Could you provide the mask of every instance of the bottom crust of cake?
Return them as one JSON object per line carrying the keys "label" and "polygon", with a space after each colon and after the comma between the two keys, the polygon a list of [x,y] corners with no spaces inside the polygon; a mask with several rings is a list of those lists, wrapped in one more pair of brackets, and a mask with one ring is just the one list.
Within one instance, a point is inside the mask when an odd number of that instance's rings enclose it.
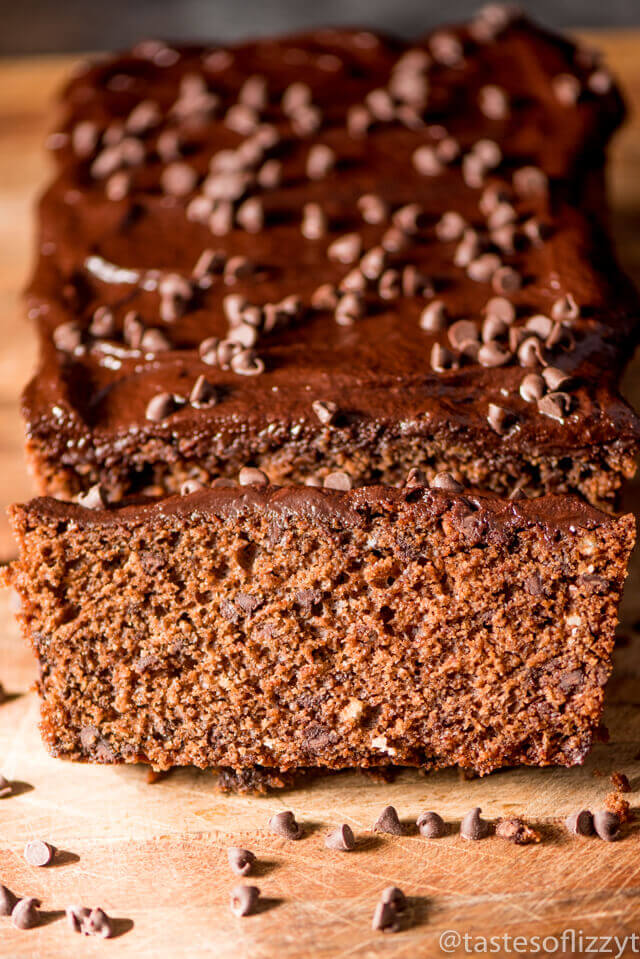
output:
{"label": "bottom crust of cake", "polygon": [[10,510],[22,554],[5,576],[20,595],[22,625],[38,657],[43,739],[54,756],[99,762],[146,762],[159,771],[178,765],[229,768],[250,784],[256,767],[277,778],[298,770],[416,766],[431,770],[456,764],[483,774],[503,766],[582,763],[601,718],[604,687],[610,672],[618,603],[634,538],[633,516],[610,517],[574,500],[553,497],[513,503],[428,489],[367,488],[351,491],[244,487],[207,490],[143,506],[93,510],[44,498]]}

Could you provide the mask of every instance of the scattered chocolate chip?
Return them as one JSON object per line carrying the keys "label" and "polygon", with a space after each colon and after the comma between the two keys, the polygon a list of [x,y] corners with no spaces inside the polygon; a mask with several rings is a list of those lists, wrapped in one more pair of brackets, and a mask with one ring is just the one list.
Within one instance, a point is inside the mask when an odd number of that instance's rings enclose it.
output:
{"label": "scattered chocolate chip", "polygon": [[354,138],[361,138],[366,136],[373,121],[373,117],[369,111],[365,106],[356,104],[348,108],[347,112],[346,121],[347,129],[350,136]]}
{"label": "scattered chocolate chip", "polygon": [[448,330],[448,337],[453,349],[460,350],[469,342],[477,342],[479,337],[478,329],[473,321],[469,320],[458,320],[451,325]]}
{"label": "scattered chocolate chip", "polygon": [[390,905],[394,909],[396,913],[402,913],[408,908],[407,900],[402,890],[396,886],[387,886],[382,892],[380,898],[380,902]]}
{"label": "scattered chocolate chip", "polygon": [[325,488],[343,491],[349,491],[352,487],[352,480],[348,473],[341,471],[335,471],[328,474],[324,479],[323,484]]}
{"label": "scattered chocolate chip", "polygon": [[389,212],[386,202],[379,196],[372,194],[366,194],[358,198],[357,204],[364,221],[371,224],[377,224],[382,223],[388,218]]}
{"label": "scattered chocolate chip", "polygon": [[448,834],[448,827],[440,815],[433,811],[425,811],[420,814],[416,822],[420,835],[429,839],[440,838]]}
{"label": "scattered chocolate chip", "polygon": [[20,899],[14,906],[11,913],[12,922],[15,927],[22,930],[27,930],[36,927],[39,922],[38,906],[40,905],[39,900],[29,896],[29,898]]}
{"label": "scattered chocolate chip", "polygon": [[435,372],[443,372],[452,367],[454,360],[453,354],[445,347],[438,343],[435,343],[432,348],[430,356],[430,365]]}
{"label": "scattered chocolate chip", "polygon": [[260,469],[249,467],[244,467],[239,472],[238,479],[240,486],[254,485],[265,486],[269,484],[268,476]]}
{"label": "scattered chocolate chip", "polygon": [[516,311],[512,302],[504,297],[497,296],[490,299],[486,304],[484,310],[487,317],[489,316],[498,318],[508,325],[510,325],[516,320]]}
{"label": "scattered chocolate chip", "polygon": [[[5,798],[11,795],[13,791],[13,788],[10,782],[0,773],[0,798]],[[3,687],[1,687],[0,702],[5,702],[7,698]]]}
{"label": "scattered chocolate chip", "polygon": [[269,820],[269,826],[272,831],[283,838],[290,840],[298,840],[302,838],[304,834],[304,830],[302,826],[298,824],[292,811],[288,810],[274,814]]}
{"label": "scattered chocolate chip", "polygon": [[498,316],[490,314],[485,317],[482,325],[481,336],[483,343],[489,344],[503,336],[508,332],[509,327],[505,321]]}
{"label": "scattered chocolate chip", "polygon": [[442,471],[436,474],[431,482],[431,487],[452,492],[461,492],[464,488],[461,483],[460,484],[450,472]]}
{"label": "scattered chocolate chip", "polygon": [[303,215],[301,227],[301,232],[306,238],[311,240],[320,238],[326,235],[328,228],[328,219],[321,206],[316,203],[306,203],[303,208]]}
{"label": "scattered chocolate chip", "polygon": [[396,809],[390,805],[385,807],[373,826],[374,832],[380,832],[398,836],[403,834],[403,830]]}
{"label": "scattered chocolate chip", "polygon": [[378,285],[378,294],[384,300],[390,300],[395,299],[400,296],[401,290],[401,275],[398,270],[392,269],[388,269],[383,272],[380,278]]}
{"label": "scattered chocolate chip", "polygon": [[393,933],[399,931],[400,926],[398,920],[397,912],[389,903],[383,902],[377,902],[372,920],[372,929],[375,931],[381,931],[387,933]]}
{"label": "scattered chocolate chip", "polygon": [[564,106],[574,106],[580,98],[581,88],[580,82],[576,76],[568,73],[563,73],[555,76],[552,80],[552,89],[557,100]]}
{"label": "scattered chocolate chip", "polygon": [[68,922],[73,923],[74,930],[88,936],[95,936],[107,939],[113,936],[113,926],[111,918],[99,907],[88,910],[82,907],[69,907],[67,911]]}
{"label": "scattered chocolate chip", "polygon": [[553,392],[559,390],[566,389],[572,384],[572,375],[563,370],[548,366],[542,372],[542,377],[548,389]]}
{"label": "scattered chocolate chip", "polygon": [[242,848],[234,847],[227,848],[228,861],[231,869],[236,875],[245,876],[250,873],[257,857],[250,851]]}
{"label": "scattered chocolate chip", "polygon": [[545,195],[548,190],[548,179],[545,173],[537,167],[531,166],[525,166],[515,171],[512,180],[513,186],[517,194],[523,197],[537,197]]}
{"label": "scattered chocolate chip", "polygon": [[76,349],[81,346],[82,340],[82,332],[79,324],[74,321],[68,321],[57,326],[53,332],[53,339],[56,349],[62,352],[71,353]]}
{"label": "scattered chocolate chip", "polygon": [[418,203],[411,203],[401,207],[394,213],[392,218],[394,225],[407,234],[413,235],[418,232],[423,223],[424,217],[424,212]]}
{"label": "scattered chocolate chip", "polygon": [[215,405],[218,401],[218,393],[214,385],[209,382],[202,373],[196,380],[189,395],[189,403],[196,408],[211,407]]}
{"label": "scattered chocolate chip", "polygon": [[115,321],[113,313],[109,307],[103,305],[99,307],[94,311],[89,327],[89,333],[96,338],[109,337],[114,335],[115,331]]}
{"label": "scattered chocolate chip", "polygon": [[336,321],[339,325],[348,326],[352,325],[356,320],[364,315],[365,305],[362,297],[357,291],[353,291],[343,294],[339,299],[335,309],[335,317]]}
{"label": "scattered chocolate chip", "polygon": [[18,901],[17,897],[4,885],[0,884],[0,916],[5,917],[10,916],[14,907]]}
{"label": "scattered chocolate chip", "polygon": [[366,278],[373,281],[379,279],[383,272],[387,261],[387,254],[382,246],[375,246],[365,253],[361,259],[359,266],[362,273]]}
{"label": "scattered chocolate chip", "polygon": [[131,175],[125,171],[117,171],[108,178],[105,184],[105,192],[108,199],[114,202],[118,202],[122,200],[129,194],[131,186]]}
{"label": "scattered chocolate chip", "polygon": [[478,361],[483,367],[490,368],[499,367],[505,365],[511,360],[512,356],[511,352],[502,348],[494,342],[487,342],[482,345],[478,352]]}
{"label": "scattered chocolate chip", "polygon": [[314,309],[321,310],[333,310],[337,306],[338,300],[338,296],[335,287],[331,284],[327,283],[320,286],[314,291],[311,297],[311,304]]}
{"label": "scattered chocolate chip", "polygon": [[162,331],[154,328],[146,330],[143,334],[140,346],[145,352],[155,354],[161,352],[167,351],[171,349],[171,343]]}
{"label": "scattered chocolate chip", "polygon": [[598,69],[589,76],[587,81],[587,85],[590,91],[598,95],[604,95],[610,92],[613,87],[613,80],[610,73],[605,69]]}
{"label": "scattered chocolate chip", "polygon": [[249,233],[255,234],[261,232],[264,226],[265,218],[264,210],[262,202],[258,197],[250,197],[239,206],[236,212],[236,222],[245,230]]}
{"label": "scattered chocolate chip", "polygon": [[190,479],[183,482],[180,487],[180,495],[184,496],[189,495],[205,488],[203,484],[197,480],[193,479]]}
{"label": "scattered chocolate chip", "polygon": [[254,272],[254,267],[251,261],[246,256],[238,255],[230,258],[225,265],[224,276],[226,283],[232,283],[244,278],[251,276]]}
{"label": "scattered chocolate chip", "polygon": [[[492,280],[501,267],[501,263],[500,259],[496,254],[490,253],[485,253],[472,260],[467,267],[467,276],[474,281],[486,283]],[[500,288],[495,292],[502,293],[507,291]]]}
{"label": "scattered chocolate chip", "polygon": [[551,310],[551,315],[554,320],[561,321],[571,321],[577,319],[580,314],[580,309],[573,295],[569,293],[555,301]]}
{"label": "scattered chocolate chip", "polygon": [[447,310],[442,300],[434,300],[425,307],[420,316],[420,328],[427,332],[439,332],[445,329],[447,325]]}
{"label": "scattered chocolate chip", "polygon": [[257,183],[264,189],[274,189],[282,183],[282,162],[274,158],[265,161],[258,171],[257,176]]}
{"label": "scattered chocolate chip", "polygon": [[329,175],[334,169],[336,162],[336,156],[334,150],[325,144],[315,144],[310,149],[307,157],[306,166],[306,172],[309,179],[316,180],[322,179]]}
{"label": "scattered chocolate chip", "polygon": [[172,394],[165,392],[161,392],[152,398],[147,405],[145,414],[147,419],[153,422],[160,422],[176,410],[176,404]]}
{"label": "scattered chocolate chip", "polygon": [[500,120],[506,118],[509,113],[509,98],[507,93],[501,88],[495,85],[487,85],[480,88],[478,99],[479,107],[484,116],[490,119]]}
{"label": "scattered chocolate chip", "polygon": [[210,229],[213,234],[217,236],[225,236],[230,232],[233,226],[233,221],[234,213],[232,203],[227,200],[217,200],[209,218],[208,223]]}
{"label": "scattered chocolate chip", "polygon": [[535,373],[531,373],[524,376],[520,386],[519,391],[521,398],[527,402],[536,402],[546,393],[546,385],[544,379],[539,375]]}
{"label": "scattered chocolate chip", "polygon": [[526,367],[531,367],[544,364],[545,360],[543,349],[538,336],[526,336],[526,332],[524,337],[517,347],[517,354],[520,365]]}
{"label": "scattered chocolate chip", "polygon": [[260,894],[259,887],[247,885],[237,885],[231,890],[230,899],[230,906],[232,913],[238,917],[242,917],[255,914]]}
{"label": "scattered chocolate chip", "polygon": [[609,842],[615,841],[620,838],[620,819],[617,814],[608,810],[599,810],[593,814],[593,824],[595,832],[600,839]]}
{"label": "scattered chocolate chip", "polygon": [[88,158],[93,153],[97,146],[100,134],[97,125],[91,121],[81,121],[75,125],[71,133],[71,142],[72,148],[77,157]]}
{"label": "scattered chocolate chip", "polygon": [[516,270],[508,266],[500,266],[493,274],[491,278],[491,282],[494,289],[498,294],[511,294],[519,291],[522,285],[522,277]]}
{"label": "scattered chocolate chip", "polygon": [[88,491],[77,496],[76,501],[80,506],[89,509],[102,509],[106,504],[106,498],[102,487],[99,483],[93,485]]}
{"label": "scattered chocolate chip", "polygon": [[487,138],[481,138],[473,144],[471,155],[487,170],[495,170],[502,162],[503,156],[502,151],[498,143],[494,140]]}
{"label": "scattered chocolate chip", "polygon": [[312,91],[308,85],[299,81],[297,81],[290,84],[284,91],[281,101],[281,105],[282,109],[285,114],[290,114],[301,108],[310,104],[312,99]]}
{"label": "scattered chocolate chip", "polygon": [[176,161],[171,163],[162,171],[161,178],[161,184],[163,189],[167,194],[178,197],[184,197],[190,193],[195,189],[197,182],[197,172],[189,165],[181,161]]}
{"label": "scattered chocolate chip", "polygon": [[463,56],[463,47],[456,35],[448,31],[441,30],[433,33],[429,40],[429,48],[435,62],[444,66],[453,67],[457,66],[462,62]]}
{"label": "scattered chocolate chip", "polygon": [[362,241],[360,237],[357,233],[350,233],[342,236],[335,240],[329,247],[327,252],[330,259],[335,260],[344,264],[350,264],[356,261],[360,256],[362,248]]}
{"label": "scattered chocolate chip", "polygon": [[159,125],[162,119],[162,114],[160,108],[156,102],[151,100],[144,100],[137,104],[130,113],[125,123],[125,127],[127,131],[136,135],[142,135]]}
{"label": "scattered chocolate chip", "polygon": [[399,252],[408,246],[410,242],[406,233],[394,225],[385,231],[381,239],[381,244],[386,251],[393,253]]}
{"label": "scattered chocolate chip", "polygon": [[[510,202],[512,198],[511,192],[507,185],[503,182],[489,184],[483,191],[478,204],[481,211],[486,217],[490,217],[497,209],[503,206],[509,207],[515,217],[515,211]],[[511,217],[508,222],[512,222]]]}
{"label": "scattered chocolate chip", "polygon": [[541,838],[540,833],[527,824],[519,818],[515,817],[513,818],[503,819],[498,822],[495,832],[498,837],[506,840],[518,845],[523,845],[535,843],[539,843]]}
{"label": "scattered chocolate chip", "polygon": [[409,470],[404,483],[406,487],[423,487],[428,485],[426,474],[419,468],[414,467]]}
{"label": "scattered chocolate chip", "polygon": [[243,136],[247,136],[254,132],[259,124],[259,115],[257,111],[245,104],[240,103],[236,103],[229,108],[224,118],[224,122],[227,127]]}
{"label": "scattered chocolate chip", "polygon": [[41,867],[49,865],[53,859],[56,851],[54,847],[42,840],[37,839],[28,842],[25,847],[24,852],[24,856],[28,864],[35,867]]}
{"label": "scattered chocolate chip", "polygon": [[515,417],[513,413],[491,402],[488,407],[488,411],[487,418],[490,425],[497,433],[502,434],[507,433],[515,421]]}
{"label": "scattered chocolate chip", "polygon": [[442,216],[436,225],[435,230],[437,238],[444,242],[456,241],[462,237],[467,226],[466,220],[457,211],[447,211]]}
{"label": "scattered chocolate chip", "polygon": [[531,317],[526,321],[525,328],[529,333],[532,333],[539,337],[541,340],[545,340],[551,333],[553,326],[553,321],[548,317],[542,314],[538,314]]}
{"label": "scattered chocolate chip", "polygon": [[312,410],[322,425],[330,425],[334,420],[338,410],[337,404],[332,401],[325,401],[317,400],[312,403]]}
{"label": "scattered chocolate chip", "polygon": [[352,851],[355,847],[355,838],[351,827],[347,824],[343,824],[328,833],[325,838],[325,847],[337,851]]}
{"label": "scattered chocolate chip", "polygon": [[548,393],[538,401],[538,411],[545,415],[562,423],[570,411],[571,407],[571,396],[565,392],[556,391]]}
{"label": "scattered chocolate chip", "polygon": [[424,144],[417,148],[412,155],[412,162],[415,169],[420,175],[427,176],[436,176],[442,173],[445,165],[439,157],[434,146]]}
{"label": "scattered chocolate chip", "polygon": [[461,148],[458,140],[451,136],[446,136],[436,144],[435,148],[438,159],[444,163],[449,165],[459,158],[461,152]]}
{"label": "scattered chocolate chip", "polygon": [[309,105],[301,108],[291,114],[290,119],[294,133],[299,136],[303,137],[308,136],[316,132],[322,126],[322,112],[315,106]]}
{"label": "scattered chocolate chip", "polygon": [[491,830],[490,823],[481,819],[480,815],[481,809],[477,807],[466,814],[461,823],[460,830],[460,834],[463,838],[471,840],[479,840],[488,836]]}
{"label": "scattered chocolate chip", "polygon": [[499,202],[489,214],[487,218],[487,225],[490,231],[500,236],[499,230],[504,227],[515,223],[517,216],[515,209],[509,202]]}
{"label": "scattered chocolate chip", "polygon": [[165,163],[169,163],[179,158],[181,153],[181,143],[179,131],[170,128],[162,131],[159,135],[156,141],[156,151],[158,155]]}

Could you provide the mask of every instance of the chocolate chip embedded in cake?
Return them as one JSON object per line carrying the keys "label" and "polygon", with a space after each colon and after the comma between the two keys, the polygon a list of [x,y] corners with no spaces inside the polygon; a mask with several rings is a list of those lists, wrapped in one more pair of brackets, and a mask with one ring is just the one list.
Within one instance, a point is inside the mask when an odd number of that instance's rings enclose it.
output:
{"label": "chocolate chip embedded in cake", "polygon": [[[636,335],[638,300],[614,262],[608,240],[597,226],[605,142],[623,115],[621,98],[606,71],[576,58],[575,46],[516,16],[499,25],[486,17],[406,43],[384,35],[365,48],[353,30],[320,31],[214,50],[205,47],[175,48],[166,64],[141,47],[98,63],[70,81],[62,98],[65,114],[55,153],[58,172],[40,206],[41,253],[30,289],[28,308],[40,331],[40,370],[24,394],[29,452],[41,490],[69,499],[100,483],[109,502],[149,489],[175,492],[194,475],[206,484],[249,463],[280,483],[330,475],[347,465],[354,484],[399,483],[411,466],[421,467],[430,478],[442,470],[505,495],[524,477],[527,493],[578,492],[595,504],[612,504],[623,477],[632,475],[640,432],[637,418],[617,394],[618,379]],[[341,411],[328,430],[322,417],[335,406]],[[127,77],[127,91],[113,89],[112,77]]]}
{"label": "chocolate chip embedded in cake", "polygon": [[[459,492],[445,481],[439,487],[283,488],[256,483],[203,489],[148,504],[91,509],[46,498],[10,509],[21,555],[4,576],[21,597],[20,622],[39,660],[43,737],[55,756],[99,762],[147,762],[160,769],[182,764],[225,767],[241,772],[407,765],[436,768],[455,764],[484,773],[504,765],[581,764],[600,720],[604,687],[610,671],[618,602],[634,537],[633,516],[612,517],[570,497],[510,500]],[[291,812],[274,815],[269,827],[285,839],[298,839],[303,832]],[[376,827],[397,833],[397,813],[388,808]],[[479,820],[473,815],[467,831],[476,834]]]}

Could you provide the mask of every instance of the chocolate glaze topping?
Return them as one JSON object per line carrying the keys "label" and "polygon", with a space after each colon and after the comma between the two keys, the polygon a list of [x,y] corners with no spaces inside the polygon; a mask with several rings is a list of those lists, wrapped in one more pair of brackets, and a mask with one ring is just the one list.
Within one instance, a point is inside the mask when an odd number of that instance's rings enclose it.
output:
{"label": "chocolate glaze topping", "polygon": [[[634,292],[617,267],[598,221],[602,199],[600,176],[604,143],[624,114],[616,86],[590,80],[605,70],[574,45],[517,18],[497,28],[482,20],[409,43],[366,31],[326,30],[221,48],[174,48],[150,42],[79,71],[64,92],[65,121],[53,138],[57,175],[41,201],[40,251],[29,293],[29,310],[41,333],[41,367],[24,395],[28,431],[56,455],[81,462],[90,447],[104,456],[152,437],[176,438],[187,448],[222,446],[242,435],[304,437],[318,431],[315,401],[375,430],[406,436],[457,435],[486,449],[568,452],[598,444],[636,445],[640,434],[637,418],[617,394],[617,379],[634,341],[638,308]],[[524,377],[547,368],[571,373],[570,386],[558,376],[537,383],[538,393],[520,389]],[[211,402],[189,402],[190,393],[203,375]],[[420,318],[433,299],[443,303],[435,322]],[[242,496],[295,496],[271,492]]]}

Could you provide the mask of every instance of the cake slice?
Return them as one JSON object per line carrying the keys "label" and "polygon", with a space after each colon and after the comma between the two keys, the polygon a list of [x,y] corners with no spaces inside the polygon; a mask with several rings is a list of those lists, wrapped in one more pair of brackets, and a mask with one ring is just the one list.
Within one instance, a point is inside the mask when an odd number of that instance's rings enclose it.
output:
{"label": "cake slice", "polygon": [[29,293],[29,312],[40,334],[40,368],[23,396],[28,450],[40,491],[69,499],[99,482],[112,502],[132,493],[177,491],[191,477],[206,484],[250,462],[283,486],[346,469],[356,484],[400,484],[410,467],[419,466],[431,477],[445,469],[466,483],[507,495],[517,482],[530,495],[572,491],[611,509],[623,479],[633,474],[640,435],[638,419],[618,393],[619,376],[636,340],[639,301],[615,261],[602,221],[605,217],[602,172],[606,142],[624,114],[621,96],[598,56],[492,5],[469,24],[435,31],[410,43],[367,31],[333,29],[248,42],[230,48],[143,44],[77,72],[62,95],[63,121],[49,140],[58,170],[40,205],[38,258]]}
{"label": "cake slice", "polygon": [[147,762],[158,770],[183,764],[229,768],[251,778],[253,771],[410,765],[431,769],[457,764],[484,774],[506,765],[571,765],[583,762],[601,717],[604,687],[610,672],[617,608],[635,533],[632,515],[610,516],[568,496],[514,501],[458,492],[451,477],[437,478],[442,488],[415,486],[348,490],[262,486],[212,488],[143,504],[93,509],[44,497],[10,509],[21,555],[5,576],[22,600],[21,623],[38,659],[43,739],[53,756],[100,762]]}

